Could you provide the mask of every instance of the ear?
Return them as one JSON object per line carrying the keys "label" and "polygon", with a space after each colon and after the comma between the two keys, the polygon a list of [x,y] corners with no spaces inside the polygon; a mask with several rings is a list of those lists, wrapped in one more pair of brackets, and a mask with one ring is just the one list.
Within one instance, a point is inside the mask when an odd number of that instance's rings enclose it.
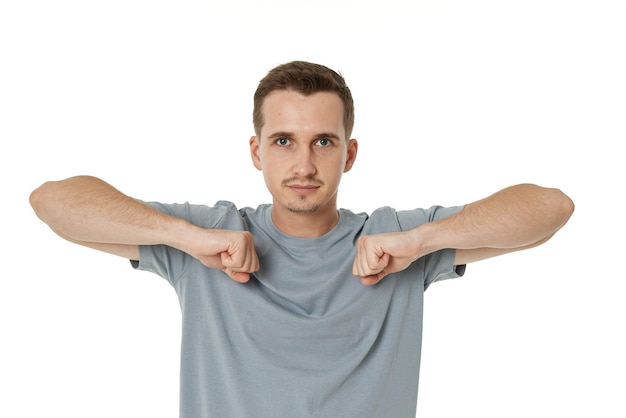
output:
{"label": "ear", "polygon": [[358,151],[358,143],[356,139],[349,139],[347,146],[347,156],[345,165],[344,169],[344,173],[349,172],[352,167],[356,159]]}
{"label": "ear", "polygon": [[262,170],[261,161],[259,154],[260,150],[260,148],[257,137],[256,136],[252,136],[249,141],[251,158],[254,165],[258,170]]}

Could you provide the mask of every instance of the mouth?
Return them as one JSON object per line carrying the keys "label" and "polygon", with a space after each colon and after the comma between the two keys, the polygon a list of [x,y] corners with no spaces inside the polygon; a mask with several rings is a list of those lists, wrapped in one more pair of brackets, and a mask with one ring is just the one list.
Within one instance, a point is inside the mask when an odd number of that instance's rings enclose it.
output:
{"label": "mouth", "polygon": [[324,183],[320,181],[305,181],[293,179],[289,179],[283,182],[283,186],[298,194],[303,195],[310,194],[314,192],[320,188]]}
{"label": "mouth", "polygon": [[290,184],[286,186],[286,187],[295,192],[299,194],[309,194],[317,190],[320,186],[321,185],[313,184],[301,184],[298,183],[294,184]]}

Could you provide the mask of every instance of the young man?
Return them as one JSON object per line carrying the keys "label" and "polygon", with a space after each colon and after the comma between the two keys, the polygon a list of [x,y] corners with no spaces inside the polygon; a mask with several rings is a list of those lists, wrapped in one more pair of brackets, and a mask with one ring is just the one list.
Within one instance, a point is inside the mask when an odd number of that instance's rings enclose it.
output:
{"label": "young man", "polygon": [[168,280],[179,296],[182,312],[181,417],[299,417],[415,417],[418,383],[424,290],[434,281],[462,276],[466,263],[542,244],[566,223],[575,206],[561,191],[527,184],[514,186],[462,207],[420,209],[399,211],[383,207],[366,216],[335,207],[341,175],[351,169],[357,156],[357,140],[350,139],[354,118],[352,96],[342,77],[324,66],[294,61],[271,70],[260,83],[254,98],[254,136],[249,140],[253,164],[263,173],[273,204],[241,209],[223,200],[212,207],[198,205],[147,203],[128,197],[97,178],[82,176],[44,184],[32,193],[30,201],[38,216],[64,239],[130,259],[136,268],[152,271]]}

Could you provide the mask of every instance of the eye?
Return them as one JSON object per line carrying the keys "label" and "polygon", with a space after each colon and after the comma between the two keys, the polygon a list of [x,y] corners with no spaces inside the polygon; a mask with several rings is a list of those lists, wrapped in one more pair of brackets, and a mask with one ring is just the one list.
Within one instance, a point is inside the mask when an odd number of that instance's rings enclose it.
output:
{"label": "eye", "polygon": [[289,145],[290,141],[288,138],[283,137],[276,139],[275,143],[280,146],[285,146]]}
{"label": "eye", "polygon": [[317,140],[316,144],[322,147],[328,147],[332,145],[332,141],[328,138],[326,137],[324,137]]}

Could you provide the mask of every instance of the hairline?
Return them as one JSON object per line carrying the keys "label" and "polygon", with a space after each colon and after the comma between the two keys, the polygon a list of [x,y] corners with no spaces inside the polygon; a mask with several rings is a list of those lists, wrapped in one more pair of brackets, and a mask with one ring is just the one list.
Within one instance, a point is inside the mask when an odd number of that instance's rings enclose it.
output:
{"label": "hairline", "polygon": [[260,105],[260,124],[258,132],[255,129],[255,134],[259,141],[261,138],[261,131],[265,125],[265,116],[264,112],[265,108],[265,104],[268,98],[275,93],[282,92],[294,92],[306,97],[312,96],[317,93],[328,93],[332,94],[338,98],[342,108],[341,118],[344,130],[345,142],[349,141],[351,133],[348,136],[345,117],[346,107],[340,94],[332,89],[317,90],[309,92],[303,92],[296,88],[289,86],[282,88],[277,88],[273,89],[266,94],[265,95]]}

